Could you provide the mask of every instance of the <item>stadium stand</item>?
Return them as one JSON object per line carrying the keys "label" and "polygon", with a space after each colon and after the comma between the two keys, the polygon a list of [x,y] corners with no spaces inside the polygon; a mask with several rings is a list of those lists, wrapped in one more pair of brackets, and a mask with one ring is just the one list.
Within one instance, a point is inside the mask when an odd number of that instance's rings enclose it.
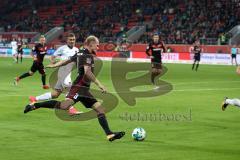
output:
{"label": "stadium stand", "polygon": [[[209,1],[185,0],[184,1],[172,0],[164,0],[160,1],[148,0],[117,0],[113,1],[109,0],[61,0],[57,1],[41,0],[36,0],[32,1],[28,0],[7,0],[0,4],[1,8],[5,8],[1,12],[0,22],[4,27],[4,31],[27,31],[45,33],[55,26],[63,26],[65,30],[65,34],[69,31],[75,32],[77,36],[77,41],[82,42],[86,35],[93,34],[99,37],[102,41],[106,41],[114,39],[134,26],[148,24],[146,33],[139,39],[138,43],[145,43],[150,40],[152,32],[157,32],[161,34],[162,38],[166,43],[177,44],[191,44],[196,38],[200,38],[205,44],[207,39],[216,42],[219,37],[223,36],[228,37],[225,33],[234,26],[240,23],[240,13],[239,2],[235,0]],[[56,42],[63,41],[63,35],[53,41]]]}

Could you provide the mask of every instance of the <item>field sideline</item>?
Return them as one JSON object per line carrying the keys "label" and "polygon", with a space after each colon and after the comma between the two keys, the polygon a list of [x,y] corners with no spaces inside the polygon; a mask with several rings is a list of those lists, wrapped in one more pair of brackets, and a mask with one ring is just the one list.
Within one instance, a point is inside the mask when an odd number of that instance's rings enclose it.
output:
{"label": "field sideline", "polygon": [[[173,85],[173,90],[169,93],[158,97],[146,98],[138,98],[136,106],[129,106],[119,98],[119,102],[118,107],[107,115],[110,125],[113,130],[122,130],[126,131],[125,137],[121,140],[109,143],[106,138],[96,119],[82,122],[68,122],[60,120],[56,117],[54,111],[45,109],[41,109],[25,115],[23,113],[24,106],[28,103],[28,95],[37,95],[47,92],[41,88],[40,75],[37,73],[32,77],[22,80],[16,88],[13,84],[13,78],[29,70],[32,63],[30,59],[24,59],[23,64],[14,64],[12,58],[4,58],[0,57],[0,123],[0,160],[75,160],[80,159],[85,160],[96,159],[115,160],[121,159],[140,160],[163,159],[174,160],[178,159],[191,160],[205,160],[209,159],[214,160],[238,160],[240,156],[240,110],[235,107],[229,107],[225,112],[221,111],[220,105],[225,96],[234,97],[240,97],[240,76],[236,75],[235,70],[235,66],[200,65],[198,72],[192,71],[190,64],[166,64],[168,71],[162,78]],[[133,115],[139,114],[163,113],[167,115],[174,115],[178,114],[191,116],[191,119],[183,119],[179,121],[169,120],[151,120],[143,121],[135,119],[130,120],[122,117],[126,114]],[[116,92],[110,79],[110,62],[104,62],[103,70],[99,74],[98,78],[107,88],[112,93],[117,96]],[[132,140],[131,135],[133,129],[140,126],[144,128],[147,133],[147,137],[145,141],[141,142],[136,142]],[[87,111],[79,104],[75,106],[80,110]],[[47,69],[47,74],[51,71]]]}

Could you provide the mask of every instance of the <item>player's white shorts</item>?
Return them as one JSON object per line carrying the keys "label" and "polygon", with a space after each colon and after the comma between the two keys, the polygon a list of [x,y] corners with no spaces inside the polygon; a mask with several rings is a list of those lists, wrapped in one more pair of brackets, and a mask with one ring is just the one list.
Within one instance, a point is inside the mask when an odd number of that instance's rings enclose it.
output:
{"label": "player's white shorts", "polygon": [[65,90],[69,90],[72,84],[71,79],[71,74],[70,74],[64,79],[61,78],[59,79],[58,80],[54,88],[54,89],[64,91]]}
{"label": "player's white shorts", "polygon": [[58,79],[56,84],[54,88],[54,89],[63,91],[65,90],[69,90],[72,84],[71,77],[71,71],[74,64],[75,63],[69,63],[68,65],[60,67],[58,71]]}
{"label": "player's white shorts", "polygon": [[17,53],[17,49],[12,49],[12,55],[16,55]]}

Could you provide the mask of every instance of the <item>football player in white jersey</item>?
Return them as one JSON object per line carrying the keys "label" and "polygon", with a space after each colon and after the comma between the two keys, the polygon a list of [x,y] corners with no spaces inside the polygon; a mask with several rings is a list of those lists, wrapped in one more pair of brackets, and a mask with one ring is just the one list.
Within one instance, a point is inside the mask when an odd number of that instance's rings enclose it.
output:
{"label": "football player in white jersey", "polygon": [[238,107],[239,109],[240,107],[240,99],[236,98],[231,99],[227,97],[226,96],[222,104],[222,109],[224,112],[229,105]]}
{"label": "football player in white jersey", "polygon": [[[68,65],[62,66],[58,69],[57,77],[57,81],[53,91],[52,92],[48,92],[38,96],[34,97],[35,96],[30,96],[29,99],[31,102],[32,103],[36,103],[34,102],[48,100],[58,98],[63,91],[65,90],[69,90],[71,86],[72,82],[71,81],[71,72],[73,67],[75,63],[69,63]],[[51,62],[54,63],[55,63],[55,58],[58,57],[62,60],[66,60],[70,58],[72,56],[79,52],[79,48],[75,47],[76,38],[74,34],[73,33],[69,33],[67,37],[67,44],[60,47],[56,50],[51,58]],[[70,115],[78,114],[82,112],[76,111],[78,110],[73,107],[70,107],[69,112]]]}
{"label": "football player in white jersey", "polygon": [[17,54],[17,49],[18,47],[17,42],[13,37],[13,40],[11,41],[12,55],[15,63],[16,61],[17,63],[17,58],[16,60]]}

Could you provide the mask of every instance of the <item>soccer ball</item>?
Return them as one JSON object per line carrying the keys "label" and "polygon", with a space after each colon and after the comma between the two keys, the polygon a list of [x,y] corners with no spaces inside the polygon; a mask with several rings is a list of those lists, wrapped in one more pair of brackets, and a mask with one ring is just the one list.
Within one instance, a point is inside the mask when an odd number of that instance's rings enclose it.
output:
{"label": "soccer ball", "polygon": [[143,141],[145,139],[146,135],[146,133],[144,129],[139,127],[140,128],[135,128],[132,133],[132,138],[135,140],[139,141]]}

